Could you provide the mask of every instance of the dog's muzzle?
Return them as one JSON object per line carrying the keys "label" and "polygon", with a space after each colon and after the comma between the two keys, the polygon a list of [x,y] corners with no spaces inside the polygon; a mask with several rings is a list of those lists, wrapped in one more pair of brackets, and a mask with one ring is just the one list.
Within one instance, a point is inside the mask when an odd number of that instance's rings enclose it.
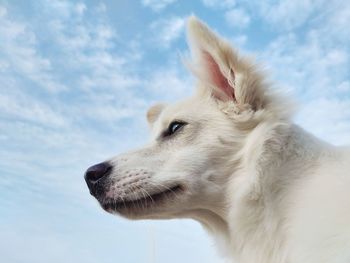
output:
{"label": "dog's muzzle", "polygon": [[108,163],[108,162],[104,162],[92,166],[88,168],[86,172],[84,177],[88,187],[90,191],[90,194],[96,197],[99,193],[103,184],[104,179],[110,174],[111,174],[113,166]]}

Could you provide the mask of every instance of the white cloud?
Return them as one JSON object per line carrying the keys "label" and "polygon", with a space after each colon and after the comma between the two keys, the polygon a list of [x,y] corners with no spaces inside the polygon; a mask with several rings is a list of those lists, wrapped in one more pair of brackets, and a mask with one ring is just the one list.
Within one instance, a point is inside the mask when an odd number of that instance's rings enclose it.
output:
{"label": "white cloud", "polygon": [[243,28],[247,27],[250,23],[251,19],[247,12],[244,9],[240,8],[235,8],[225,13],[225,19],[226,21],[231,27],[236,28]]}
{"label": "white cloud", "polygon": [[175,2],[177,0],[142,0],[142,4],[147,7],[150,7],[152,10],[157,12],[160,11],[169,5]]}
{"label": "white cloud", "polygon": [[234,47],[238,47],[242,49],[243,49],[243,48],[247,42],[248,40],[248,36],[243,34],[239,35],[237,35],[231,38],[230,38],[232,43]]}
{"label": "white cloud", "polygon": [[212,8],[231,8],[235,6],[236,4],[236,0],[202,0],[202,2],[204,5],[204,6]]}
{"label": "white cloud", "polygon": [[306,1],[302,0],[292,1],[288,1],[284,0],[286,1],[281,1],[275,4],[269,5],[263,5],[263,12],[262,16],[263,16],[271,23],[278,27],[282,26],[289,29],[296,27],[304,23],[309,17],[315,8],[315,4],[308,0]]}
{"label": "white cloud", "polygon": [[171,44],[181,36],[183,36],[184,29],[186,21],[187,20],[183,17],[172,17],[168,19],[161,19],[156,21],[151,24],[151,28],[153,32],[154,36],[154,41],[157,46],[160,46],[165,48],[169,48]]}
{"label": "white cloud", "polygon": [[[322,41],[330,45],[340,44],[344,46],[349,46],[350,36],[348,28],[349,28],[350,14],[350,2],[348,1],[335,0],[327,2],[322,6],[322,10],[326,10],[320,13],[324,15],[318,15],[314,20],[313,26],[317,28],[317,34],[320,38],[322,35]],[[333,10],[331,12],[327,12],[327,10]]]}
{"label": "white cloud", "polygon": [[262,60],[268,64],[273,72],[276,79],[293,87],[297,91],[304,95],[308,94],[317,97],[334,95],[334,88],[340,84],[344,79],[348,77],[346,69],[349,67],[349,59],[345,47],[334,45],[329,46],[322,40],[323,36],[320,32],[312,31],[305,40],[299,39],[295,34],[281,35],[269,44],[266,50],[262,55]]}
{"label": "white cloud", "polygon": [[[99,23],[92,25],[83,21],[72,23],[65,13],[73,13],[77,10],[80,15],[87,7],[82,4],[73,5],[63,1],[50,1],[50,5],[44,6],[44,10],[53,15],[45,18],[49,33],[47,36],[53,38],[55,47],[60,52],[60,56],[54,57],[55,64],[55,70],[53,70],[51,58],[40,56],[38,50],[38,41],[36,33],[24,23],[16,21],[7,17],[6,8],[1,8],[0,27],[0,45],[1,49],[0,58],[0,80],[4,88],[0,94],[0,113],[7,118],[17,119],[37,125],[43,125],[50,128],[71,125],[73,116],[79,114],[86,117],[99,120],[108,118],[111,123],[115,123],[123,118],[130,117],[133,111],[120,110],[115,101],[109,101],[102,103],[91,90],[98,89],[121,91],[125,88],[135,87],[139,82],[137,78],[130,76],[121,69],[125,65],[126,59],[109,51],[114,46],[115,34],[109,26]],[[44,101],[36,92],[32,95],[23,86],[28,85],[32,90],[37,85],[49,91],[60,92],[71,94],[78,89],[82,90],[81,97],[85,99],[84,104],[75,102],[71,105],[60,105],[59,99],[53,94]],[[62,69],[75,72],[74,87],[67,88],[64,81],[59,81],[57,74],[62,73]],[[124,98],[131,97],[132,91],[124,90],[123,94]],[[22,82],[22,78],[29,79],[30,83]],[[89,110],[80,110],[85,106],[89,105]],[[61,63],[62,66],[57,67],[57,63]],[[56,105],[59,109],[53,109]]]}
{"label": "white cloud", "polygon": [[342,93],[346,94],[350,92],[350,82],[348,81],[344,81],[342,82],[337,86],[336,90]]}
{"label": "white cloud", "polygon": [[[344,96],[349,89],[349,81],[348,83],[350,62],[349,56],[348,35],[342,33],[345,29],[342,22],[338,27],[334,27],[334,17],[340,14],[347,14],[348,12],[342,10],[350,10],[350,5],[338,5],[339,10],[333,8],[333,12],[328,12],[313,14],[313,21],[316,23],[310,28],[305,28],[303,34],[296,34],[299,32],[295,32],[284,34],[280,34],[275,40],[271,41],[266,50],[262,55],[262,60],[269,65],[275,79],[299,95],[303,101],[302,107],[297,119],[300,124],[318,136],[337,144],[350,143],[350,124],[349,126],[350,116],[346,110],[350,105],[350,96]],[[343,17],[340,21],[344,21]]]}
{"label": "white cloud", "polygon": [[271,0],[263,1],[254,0],[256,1],[248,1],[242,4],[252,12],[256,18],[258,15],[260,20],[268,23],[273,30],[281,31],[282,32],[288,30],[288,31],[297,29],[304,25],[304,29],[314,26],[318,27],[320,23],[324,24],[325,20],[331,18],[332,22],[326,24],[331,25],[337,31],[339,26],[344,34],[347,27],[350,16],[349,1],[335,0],[330,1],[322,0],[296,0],[292,1],[288,0],[276,1]]}
{"label": "white cloud", "polygon": [[152,97],[156,98],[163,101],[173,101],[190,95],[193,91],[193,85],[189,71],[184,74],[178,70],[179,65],[175,65],[177,66],[172,66],[165,69],[160,69],[156,71],[150,76],[149,80],[145,83],[146,89],[148,93],[152,94]]}
{"label": "white cloud", "polygon": [[7,13],[7,9],[5,7],[1,6],[0,7],[0,17],[4,17]]}
{"label": "white cloud", "polygon": [[0,49],[2,53],[0,59],[5,60],[6,70],[4,74],[18,73],[36,83],[40,87],[49,91],[55,92],[64,90],[67,88],[60,83],[54,73],[50,60],[39,53],[37,47],[37,40],[35,34],[25,25],[11,20],[8,16],[6,8],[2,7],[0,13]]}
{"label": "white cloud", "polygon": [[106,12],[107,10],[107,9],[106,5],[102,2],[100,2],[97,7],[96,9],[98,9],[96,10],[102,13]]}
{"label": "white cloud", "polygon": [[350,99],[346,100],[335,98],[327,99],[329,98],[316,98],[302,105],[301,110],[297,117],[297,122],[310,131],[314,134],[330,142],[338,145],[349,144],[350,142],[350,111],[348,110],[350,107]]}
{"label": "white cloud", "polygon": [[[52,2],[45,0],[41,0],[41,3],[43,8],[41,11],[41,15],[43,11],[47,11],[53,9],[55,10],[55,12],[51,14],[51,18],[58,17],[68,20],[73,20],[72,18],[79,20],[83,17],[87,9],[87,7],[85,3],[81,2],[66,1],[66,0],[61,1],[53,0]],[[50,3],[50,5],[49,6],[46,4]]]}
{"label": "white cloud", "polygon": [[81,3],[77,3],[75,7],[75,10],[80,16],[84,14],[87,9],[86,5],[85,4],[80,2]]}
{"label": "white cloud", "polygon": [[[95,23],[89,23],[84,16],[87,6],[81,3],[75,4],[68,1],[42,1],[42,12],[37,15],[35,21],[23,21],[14,17],[9,17],[4,7],[0,8],[0,81],[2,88],[0,92],[0,114],[2,121],[0,129],[6,136],[1,138],[5,146],[0,149],[2,168],[7,163],[17,163],[16,172],[25,171],[39,163],[46,168],[53,164],[49,159],[66,165],[68,160],[86,159],[89,147],[99,149],[91,152],[90,157],[101,157],[106,152],[113,138],[109,136],[94,141],[96,129],[105,129],[112,133],[122,120],[134,118],[145,106],[143,98],[137,98],[133,95],[140,82],[138,77],[127,72],[126,64],[131,61],[127,52],[115,52],[116,34],[103,17],[104,13],[100,11],[99,16]],[[21,160],[15,157],[20,149],[31,154],[21,154]],[[127,99],[132,103],[128,108],[123,105]],[[35,90],[39,86],[50,93]],[[46,57],[40,53],[41,50],[46,50]],[[43,40],[41,30],[47,32]],[[43,49],[41,40],[49,49]],[[42,171],[37,173],[36,177],[41,177]],[[110,148],[110,156],[114,150]],[[74,168],[80,163],[76,162]]]}
{"label": "white cloud", "polygon": [[44,103],[37,101],[28,95],[26,95],[8,90],[5,93],[5,90],[0,92],[0,116],[5,116],[9,118],[19,119],[47,126],[48,127],[54,127],[58,128],[66,125],[66,118],[60,114]]}

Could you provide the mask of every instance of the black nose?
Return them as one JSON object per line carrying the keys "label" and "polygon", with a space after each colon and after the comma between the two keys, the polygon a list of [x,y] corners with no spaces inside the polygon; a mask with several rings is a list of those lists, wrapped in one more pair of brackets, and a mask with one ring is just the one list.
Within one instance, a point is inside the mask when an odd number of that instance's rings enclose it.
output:
{"label": "black nose", "polygon": [[100,163],[89,167],[85,173],[85,180],[90,190],[94,190],[92,189],[94,188],[96,183],[102,178],[110,174],[112,170],[112,165],[106,162],[102,163]]}

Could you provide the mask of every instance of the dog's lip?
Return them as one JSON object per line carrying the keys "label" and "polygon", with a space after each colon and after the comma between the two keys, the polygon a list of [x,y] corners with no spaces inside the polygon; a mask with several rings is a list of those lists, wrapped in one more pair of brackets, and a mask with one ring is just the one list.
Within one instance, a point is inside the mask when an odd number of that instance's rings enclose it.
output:
{"label": "dog's lip", "polygon": [[178,194],[184,191],[184,187],[180,184],[176,184],[171,187],[167,187],[167,189],[163,191],[154,193],[138,199],[130,200],[120,200],[108,199],[101,203],[101,205],[106,211],[111,212],[115,211],[120,212],[127,209],[130,210],[130,209],[134,210],[145,209],[153,207],[165,202],[172,200],[177,197]]}

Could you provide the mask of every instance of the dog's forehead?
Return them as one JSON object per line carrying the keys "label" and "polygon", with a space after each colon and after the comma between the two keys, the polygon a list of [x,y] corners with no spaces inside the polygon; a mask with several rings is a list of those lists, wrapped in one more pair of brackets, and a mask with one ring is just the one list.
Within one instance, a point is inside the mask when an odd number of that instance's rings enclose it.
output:
{"label": "dog's forehead", "polygon": [[163,110],[155,122],[153,126],[152,132],[157,134],[168,127],[172,121],[183,121],[188,122],[196,118],[201,112],[199,108],[204,103],[200,103],[197,98],[190,98],[188,99],[179,101],[172,104],[167,105]]}
{"label": "dog's forehead", "polygon": [[182,121],[188,123],[196,123],[203,122],[207,123],[210,118],[215,123],[220,116],[221,115],[216,104],[209,98],[204,98],[195,96],[172,104],[167,105],[163,110],[153,125],[151,132],[152,133],[152,137],[156,137],[169,126],[170,123],[174,121]]}
{"label": "dog's forehead", "polygon": [[179,101],[166,107],[160,116],[159,120],[163,125],[167,125],[174,120],[179,120],[188,121],[192,119],[194,119],[201,115],[205,110],[206,106],[205,105],[206,103],[202,100],[199,98],[193,97],[188,99],[180,101]]}

